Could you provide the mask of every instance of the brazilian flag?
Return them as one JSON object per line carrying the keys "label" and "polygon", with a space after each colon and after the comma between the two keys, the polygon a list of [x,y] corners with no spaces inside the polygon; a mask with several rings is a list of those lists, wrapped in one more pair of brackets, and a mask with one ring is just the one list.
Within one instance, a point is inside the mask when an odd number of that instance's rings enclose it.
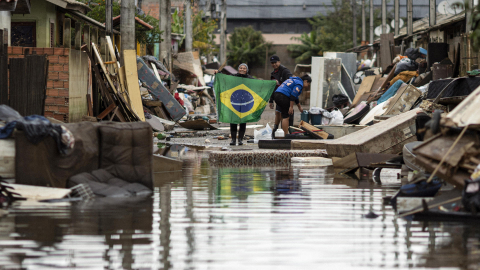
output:
{"label": "brazilian flag", "polygon": [[272,80],[263,80],[251,79],[221,74],[217,74],[215,77],[215,82],[214,86],[217,103],[218,120],[219,122],[236,124],[259,121],[267,103],[276,86],[276,82]]}

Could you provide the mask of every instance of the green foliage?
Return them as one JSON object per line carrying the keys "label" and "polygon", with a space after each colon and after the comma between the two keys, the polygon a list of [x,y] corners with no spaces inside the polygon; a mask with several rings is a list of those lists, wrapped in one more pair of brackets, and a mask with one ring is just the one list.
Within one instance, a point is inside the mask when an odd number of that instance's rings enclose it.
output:
{"label": "green foliage", "polygon": [[318,38],[317,37],[317,31],[313,30],[309,34],[303,33],[300,38],[292,38],[301,42],[301,44],[291,44],[286,48],[291,52],[291,56],[294,57],[296,62],[303,62],[310,59],[313,56],[317,56],[322,54],[322,48],[317,42]]}
{"label": "green foliage", "polygon": [[[312,18],[307,20],[312,26],[312,30],[309,34],[305,33],[299,38],[294,38],[302,43],[300,44],[293,44],[288,46],[288,49],[297,62],[304,62],[309,60],[311,56],[322,56],[324,51],[344,51],[353,47],[353,31],[352,27],[353,23],[353,19],[351,1],[343,0],[333,0],[332,3],[333,8],[324,15],[320,14]],[[357,27],[357,46],[361,43],[361,5],[357,5],[355,10]],[[381,9],[374,9],[374,25],[377,26],[381,24]],[[369,16],[368,5],[366,5],[366,20],[368,29]],[[386,16],[392,18],[392,11]],[[369,39],[369,33],[367,29],[367,39]]]}
{"label": "green foliage", "polygon": [[[141,44],[147,44],[158,43],[162,41],[161,36],[162,32],[159,28],[159,20],[149,15],[143,15],[135,14],[138,18],[155,27],[151,30],[145,31],[145,28],[135,23],[135,36],[137,41]],[[91,11],[86,14],[89,17],[93,19],[102,23],[106,23],[105,22],[106,5],[104,0],[78,0],[86,4],[90,4]],[[121,7],[119,3],[115,1],[112,1],[112,16],[115,17],[121,14]]]}
{"label": "green foliage", "polygon": [[159,43],[163,41],[161,37],[163,31],[160,31],[159,24],[159,20],[152,16],[145,14],[147,15],[137,15],[138,18],[149,24],[154,27],[152,30],[145,31],[145,28],[137,24],[135,24],[136,32],[136,37],[137,41],[141,44],[148,44]]}
{"label": "green foliage", "polygon": [[[171,32],[173,33],[180,34],[184,34],[184,18],[183,14],[179,14],[177,9],[172,16],[171,27]],[[178,46],[181,47],[185,37],[184,37],[178,42]]]}
{"label": "green foliage", "polygon": [[214,40],[216,36],[212,34],[217,28],[217,22],[213,19],[205,19],[205,22],[202,18],[204,17],[204,13],[205,12],[201,11],[195,15],[192,19],[193,37],[193,48],[199,49],[201,55],[207,55],[213,53],[217,51]]}
{"label": "green foliage", "polygon": [[469,22],[472,26],[472,31],[470,35],[471,44],[473,49],[478,52],[480,49],[480,5],[477,5],[472,7],[469,2],[468,0],[464,0],[465,1],[464,3],[460,2],[458,2],[454,3],[454,6],[458,8],[466,10],[464,11],[466,12],[470,12],[472,16],[469,18],[471,18]]}
{"label": "green foliage", "polygon": [[265,41],[260,31],[256,31],[250,26],[245,27],[239,27],[235,29],[227,43],[227,55],[229,64],[235,67],[242,63],[246,63],[250,67],[259,66],[265,64],[265,56],[267,48],[269,48],[269,55],[276,53],[271,50],[272,43]]}

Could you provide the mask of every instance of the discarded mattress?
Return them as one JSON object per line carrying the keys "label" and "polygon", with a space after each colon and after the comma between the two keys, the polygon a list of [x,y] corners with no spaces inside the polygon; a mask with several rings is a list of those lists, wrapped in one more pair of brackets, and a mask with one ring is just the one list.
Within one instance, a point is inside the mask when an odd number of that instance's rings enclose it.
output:
{"label": "discarded mattress", "polygon": [[365,128],[340,138],[332,140],[292,140],[292,149],[326,149],[329,157],[344,157],[354,152],[395,154],[401,152],[405,144],[416,140],[415,131],[415,122],[416,114],[422,110],[418,108],[390,118],[377,124]]}
{"label": "discarded mattress", "polygon": [[154,74],[153,72],[145,63],[141,58],[137,56],[137,64],[138,74],[139,80],[145,83],[148,87],[154,97],[162,102],[173,120],[176,121],[180,120],[186,113],[185,109],[184,109],[167,89],[163,85]]}
{"label": "discarded mattress", "polygon": [[395,95],[400,88],[404,83],[403,81],[399,80],[389,87],[389,89],[378,99],[377,103],[378,105],[384,102]]}

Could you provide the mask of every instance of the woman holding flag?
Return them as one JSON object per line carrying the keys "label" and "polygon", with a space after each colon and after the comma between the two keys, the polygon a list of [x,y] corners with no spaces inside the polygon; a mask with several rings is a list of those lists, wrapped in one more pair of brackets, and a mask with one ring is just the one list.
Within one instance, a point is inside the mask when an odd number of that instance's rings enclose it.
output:
{"label": "woman holding flag", "polygon": [[[254,79],[251,75],[248,74],[248,68],[247,64],[243,63],[239,65],[238,69],[238,73],[233,75],[233,76],[245,78]],[[230,123],[230,129],[232,141],[231,141],[230,145],[236,145],[237,134],[238,124],[236,123]],[[238,139],[238,145],[243,145],[243,138],[245,134],[246,128],[246,123],[239,123],[240,127]],[[219,71],[215,71],[216,74]]]}

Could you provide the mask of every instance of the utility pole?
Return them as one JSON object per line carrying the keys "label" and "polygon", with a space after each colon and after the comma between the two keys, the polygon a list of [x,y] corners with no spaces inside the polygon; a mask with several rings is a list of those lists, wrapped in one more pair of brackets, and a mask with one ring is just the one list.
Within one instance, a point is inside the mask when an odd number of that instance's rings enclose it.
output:
{"label": "utility pole", "polygon": [[192,22],[192,15],[191,0],[186,0],[185,9],[185,24],[186,28],[185,35],[185,51],[187,52],[191,52],[193,48],[193,41]]}
{"label": "utility pole", "polygon": [[[212,16],[211,5],[211,0],[207,0],[206,3],[205,14],[208,21]],[[211,63],[212,61],[212,57],[211,53],[208,53],[207,56],[207,63]]]}
{"label": "utility pole", "polygon": [[430,26],[434,26],[436,23],[436,1],[434,0],[429,0],[429,24]]}
{"label": "utility pole", "polygon": [[124,50],[136,50],[135,27],[135,11],[136,7],[135,4],[135,0],[121,0],[121,18],[120,22],[121,38],[121,51],[122,58],[121,56],[122,63],[124,58],[123,53]]}
{"label": "utility pole", "polygon": [[370,21],[369,25],[370,29],[370,44],[373,44],[374,42],[374,15],[373,0],[370,0],[370,4],[369,9],[370,7],[370,16],[369,21]]}
{"label": "utility pole", "polygon": [[[466,19],[466,29],[465,33],[469,34],[469,33],[472,29],[472,11],[467,10],[465,11]],[[472,9],[474,8],[474,1],[472,0],[468,0],[469,7]]]}
{"label": "utility pole", "polygon": [[386,34],[387,32],[386,17],[387,13],[386,4],[386,0],[382,0],[382,34]]}
{"label": "utility pole", "polygon": [[220,65],[222,65],[226,60],[226,39],[227,21],[227,17],[226,19],[227,13],[227,4],[226,0],[222,0],[221,14],[220,23],[220,60]]}
{"label": "utility pole", "polygon": [[413,0],[407,0],[407,35],[409,36],[413,35]]}
{"label": "utility pole", "polygon": [[356,47],[357,45],[357,37],[356,14],[356,0],[352,0],[352,11],[353,21],[352,26],[353,24],[353,47]]}
{"label": "utility pole", "polygon": [[172,50],[171,41],[171,0],[160,0],[160,12],[159,10],[160,18],[160,30],[163,31],[163,42],[161,42],[159,47],[160,53],[159,52],[160,61],[164,60],[167,64],[171,70],[171,48]]}
{"label": "utility pole", "polygon": [[395,36],[399,35],[399,27],[400,29],[399,16],[400,9],[399,6],[399,0],[395,0],[394,3],[394,34]]}
{"label": "utility pole", "polygon": [[362,44],[363,46],[366,40],[366,22],[365,5],[365,0],[362,0]]}
{"label": "utility pole", "polygon": [[113,29],[112,26],[113,22],[112,21],[112,0],[106,0],[106,13],[105,11],[106,18],[105,23],[106,31],[106,35],[111,36],[112,36]]}

